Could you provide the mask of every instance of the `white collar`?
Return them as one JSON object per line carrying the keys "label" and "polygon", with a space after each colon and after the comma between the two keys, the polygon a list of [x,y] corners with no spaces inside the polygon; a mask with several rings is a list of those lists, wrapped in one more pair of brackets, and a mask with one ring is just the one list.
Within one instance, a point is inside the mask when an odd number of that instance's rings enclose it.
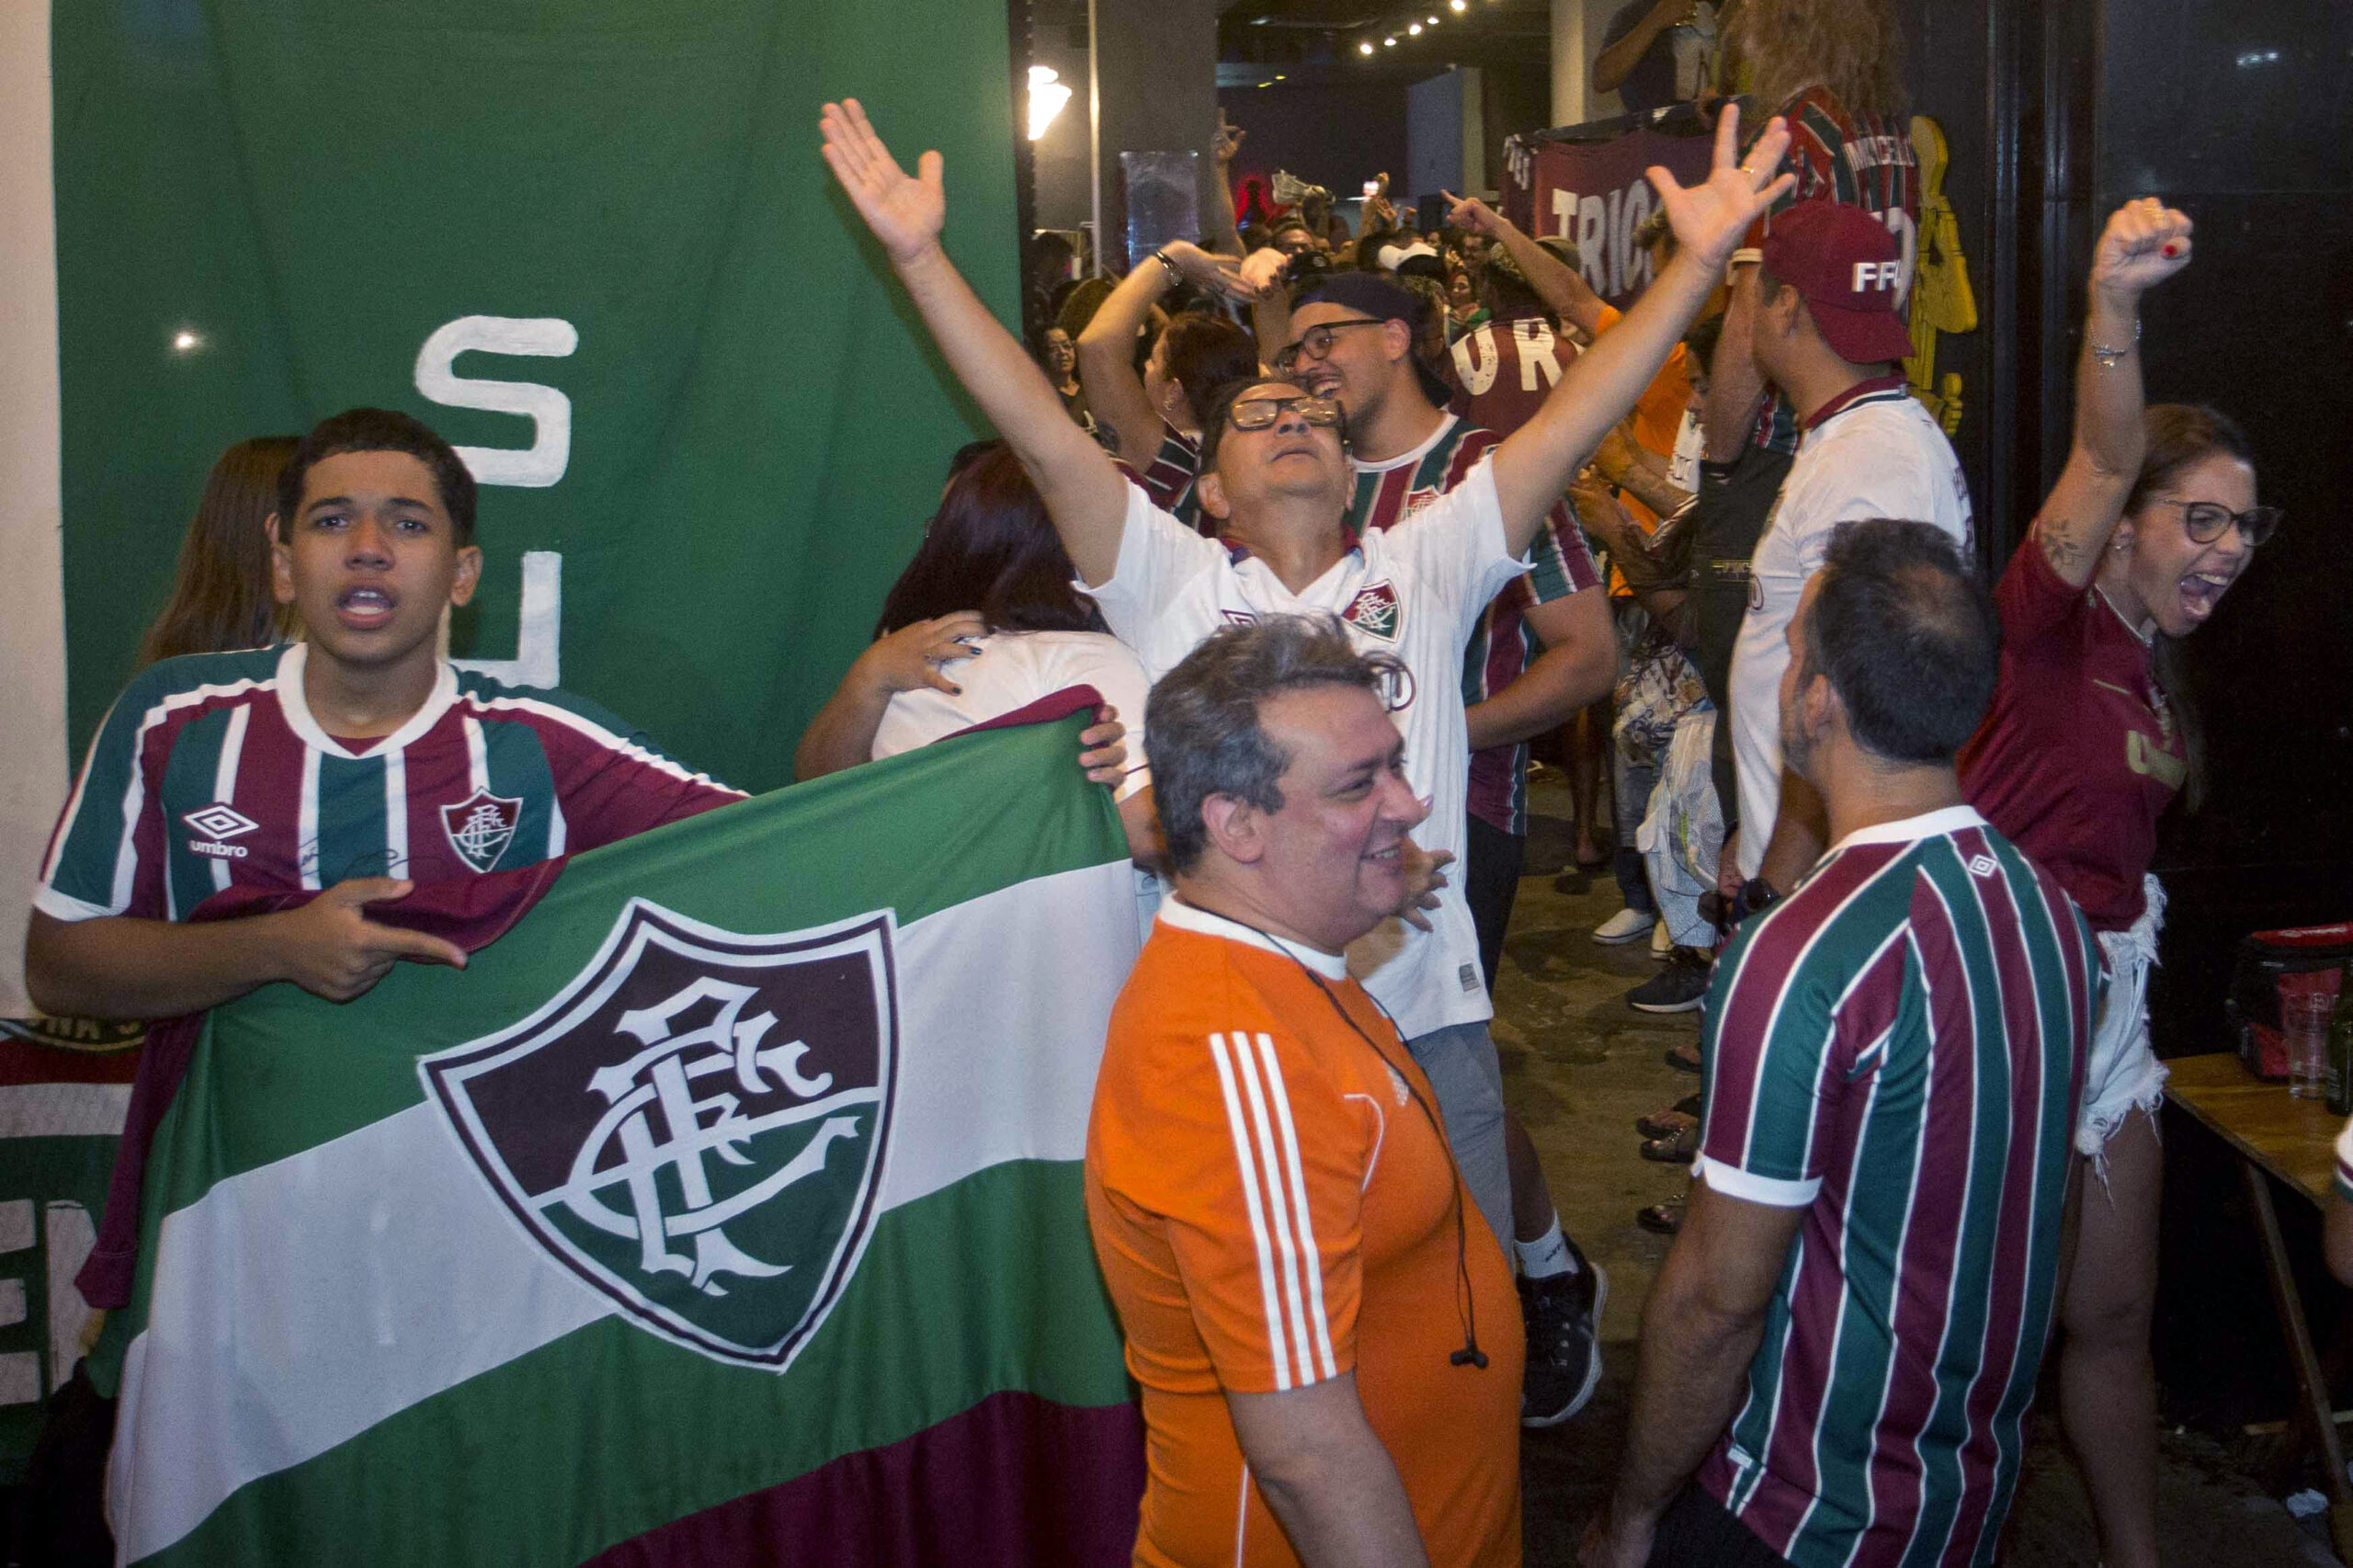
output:
{"label": "white collar", "polygon": [[1855,830],[1831,846],[1830,855],[1855,845],[1906,843],[1990,825],[1972,806],[1961,804]]}
{"label": "white collar", "polygon": [[415,713],[394,733],[374,743],[365,753],[353,752],[326,733],[309,710],[302,682],[309,642],[294,642],[282,653],[275,676],[277,697],[283,715],[290,729],[304,744],[329,756],[347,759],[382,756],[400,750],[429,730],[450,706],[457,696],[456,670],[446,659],[440,662],[434,688]]}
{"label": "white collar", "polygon": [[1180,895],[1172,894],[1162,902],[1157,921],[1179,929],[1242,943],[1291,958],[1329,980],[1346,979],[1348,966],[1345,954],[1327,953],[1302,943],[1282,942],[1259,930],[1186,903]]}
{"label": "white collar", "polygon": [[1441,418],[1429,436],[1411,449],[1392,458],[1376,461],[1359,460],[1351,455],[1350,461],[1352,473],[1386,473],[1421,461],[1449,432],[1461,423],[1460,416],[1441,409]]}

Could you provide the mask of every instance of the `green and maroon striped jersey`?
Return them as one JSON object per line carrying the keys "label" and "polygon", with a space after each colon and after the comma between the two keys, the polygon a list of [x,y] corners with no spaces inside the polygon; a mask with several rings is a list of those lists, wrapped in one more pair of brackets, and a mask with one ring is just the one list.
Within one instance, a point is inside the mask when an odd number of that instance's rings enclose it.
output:
{"label": "green and maroon striped jersey", "polygon": [[[1601,581],[1580,528],[1563,502],[1556,505],[1530,547],[1535,570],[1510,582],[1483,612],[1465,650],[1461,685],[1466,708],[1485,700],[1517,680],[1544,646],[1525,620],[1526,608],[1598,585]],[[1355,461],[1356,482],[1345,525],[1358,534],[1392,528],[1460,483],[1503,439],[1495,432],[1449,414],[1423,445],[1381,464]],[[1470,813],[1514,835],[1527,832],[1527,745],[1523,741],[1471,754],[1467,801]]]}
{"label": "green and maroon striped jersey", "polygon": [[63,921],[119,915],[182,920],[208,897],[233,887],[313,891],[355,876],[383,876],[427,882],[509,869],[613,841],[745,797],[671,760],[602,710],[557,690],[512,687],[444,665],[431,697],[399,731],[380,740],[342,740],[326,733],[308,709],[301,684],[308,645],[184,656],[161,662],[135,677],[104,720],[51,838],[34,906]]}
{"label": "green and maroon striped jersey", "polygon": [[1738,1413],[1699,1472],[1700,1483],[1769,1548],[1802,1568],[1882,1568],[1990,1563],[2018,1473],[2026,1416],[2053,1318],[2073,1131],[2105,977],[2097,938],[2061,886],[1964,805],[1848,835],[1786,900],[1743,929],[1724,952],[1709,998],[1700,1178],[1731,1198],[1806,1210],[1775,1292]]}

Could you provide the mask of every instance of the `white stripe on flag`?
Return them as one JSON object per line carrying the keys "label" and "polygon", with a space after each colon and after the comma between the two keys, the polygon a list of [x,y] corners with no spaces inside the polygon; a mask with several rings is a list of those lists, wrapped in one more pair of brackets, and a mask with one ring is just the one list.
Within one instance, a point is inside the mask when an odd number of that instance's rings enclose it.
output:
{"label": "white stripe on flag", "polygon": [[0,1086],[0,1139],[49,1136],[119,1136],[125,1122],[131,1085],[124,1084],[47,1083]]}
{"label": "white stripe on flag", "polygon": [[[618,1310],[527,1236],[429,1103],[221,1183],[163,1221],[147,1324],[126,1355],[112,1471],[112,1515],[124,1562],[134,1562],[179,1540],[243,1484],[317,1456],[401,1411]],[[893,1208],[1012,1159],[1079,1160],[1109,1010],[1137,951],[1131,870],[1117,862],[1017,883],[922,919],[898,932],[902,1058],[877,1208]],[[1047,954],[1064,981],[1013,998],[1006,990],[1040,971]],[[983,1016],[1019,1021],[991,1039],[972,1027]]]}

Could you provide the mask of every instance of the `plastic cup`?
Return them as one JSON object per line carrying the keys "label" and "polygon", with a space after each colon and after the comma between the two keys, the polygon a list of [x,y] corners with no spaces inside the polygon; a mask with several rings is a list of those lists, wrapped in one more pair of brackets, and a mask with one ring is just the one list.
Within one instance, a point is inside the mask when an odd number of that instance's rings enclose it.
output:
{"label": "plastic cup", "polygon": [[2289,1091],[2294,1098],[2325,1098],[2327,1061],[2327,1034],[2335,999],[2320,993],[2281,996],[2282,1035],[2290,1069]]}

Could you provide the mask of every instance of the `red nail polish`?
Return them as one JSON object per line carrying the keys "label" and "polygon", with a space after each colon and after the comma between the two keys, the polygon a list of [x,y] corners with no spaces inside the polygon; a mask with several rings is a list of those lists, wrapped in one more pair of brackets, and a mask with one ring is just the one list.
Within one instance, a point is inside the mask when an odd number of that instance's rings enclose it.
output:
{"label": "red nail polish", "polygon": [[2163,247],[2162,255],[2169,258],[2177,256],[2181,253],[2181,247],[2178,242],[2167,242]]}

